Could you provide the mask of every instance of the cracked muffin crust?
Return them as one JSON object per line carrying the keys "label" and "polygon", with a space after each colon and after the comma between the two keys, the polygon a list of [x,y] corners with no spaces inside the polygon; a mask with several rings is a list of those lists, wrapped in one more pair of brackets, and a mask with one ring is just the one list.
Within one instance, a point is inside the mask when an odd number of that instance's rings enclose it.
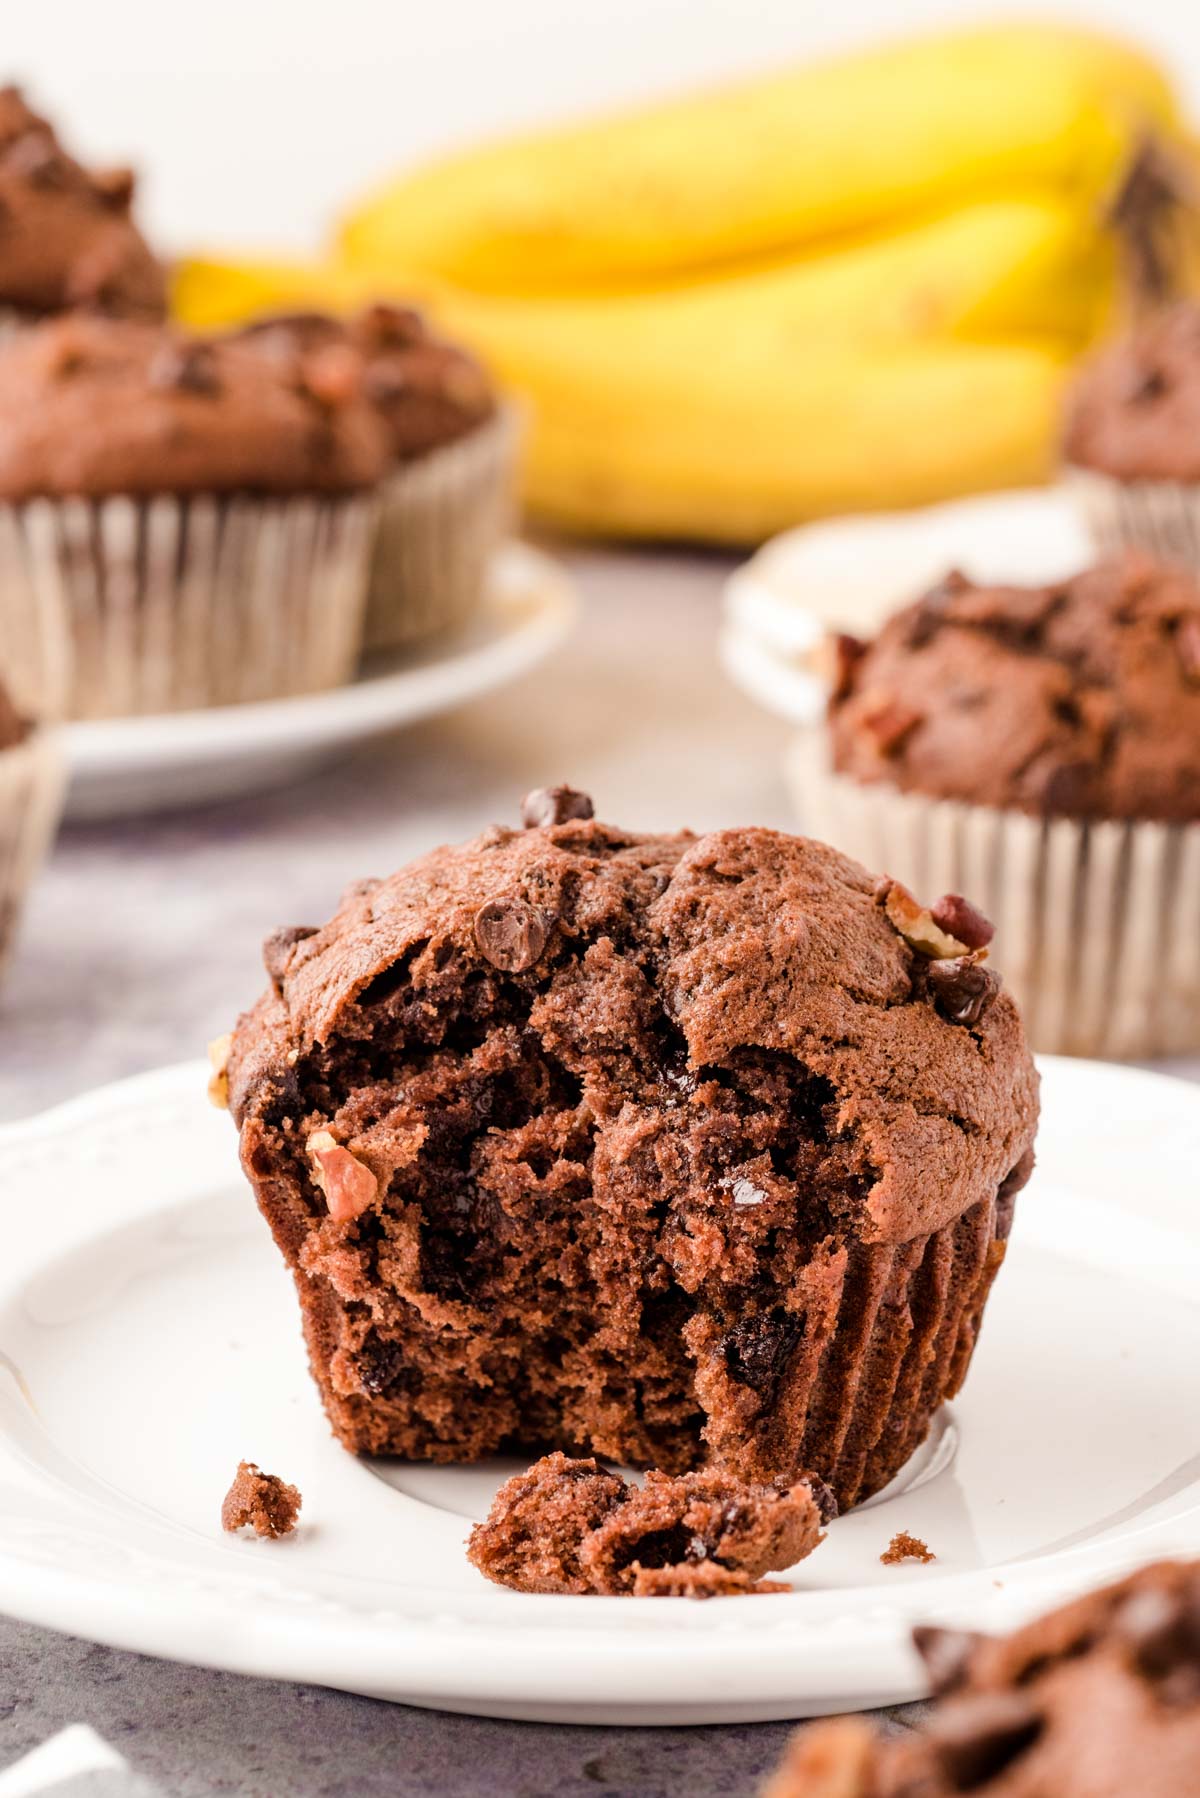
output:
{"label": "cracked muffin crust", "polygon": [[164,270],[150,251],[131,217],[136,181],[131,169],[88,171],[64,150],[50,122],[30,109],[17,86],[0,87],[0,306],[30,320],[77,306],[117,315],[153,319],[162,318],[167,303]]}
{"label": "cracked muffin crust", "polygon": [[1061,583],[1039,588],[982,587],[955,573],[890,620],[870,644],[840,637],[828,725],[834,769],[863,782],[883,781],[906,791],[1042,815],[1186,822],[1200,817],[1200,589],[1187,575],[1132,552]]}
{"label": "cracked muffin crust", "polygon": [[914,1631],[938,1704],[922,1727],[885,1740],[862,1718],[846,1717],[815,1724],[794,1736],[783,1764],[763,1791],[763,1798],[950,1798],[959,1793],[1035,1798],[1192,1798],[1200,1765],[1200,1563],[1160,1563],[1037,1620],[1005,1639],[937,1628]]}
{"label": "cracked muffin crust", "polygon": [[753,1592],[765,1572],[790,1567],[813,1551],[836,1507],[828,1487],[808,1477],[790,1487],[749,1484],[713,1470],[672,1477],[651,1470],[640,1489],[590,1459],[571,1459],[557,1451],[507,1481],[497,1493],[486,1521],[472,1529],[467,1556],[489,1580],[521,1591],[541,1593],[708,1597]]}
{"label": "cracked muffin crust", "polygon": [[[240,1022],[217,1074],[240,1132],[243,1167],[296,1280],[312,1369],[334,1431],[350,1450],[447,1461],[555,1447],[679,1473],[705,1463],[748,1480],[789,1484],[813,1468],[845,1506],[886,1484],[923,1438],[935,1409],[963,1380],[991,1280],[1003,1257],[1015,1193],[1031,1169],[1038,1086],[1014,1005],[991,975],[975,993],[984,948],[953,937],[902,892],[821,844],[761,829],[642,837],[594,821],[584,797],[555,788],[526,802],[527,829],[490,828],[471,844],[436,850],[388,879],[356,882],[328,925],[276,931],[265,946],[271,989]],[[972,993],[932,983],[937,957],[952,959]]]}

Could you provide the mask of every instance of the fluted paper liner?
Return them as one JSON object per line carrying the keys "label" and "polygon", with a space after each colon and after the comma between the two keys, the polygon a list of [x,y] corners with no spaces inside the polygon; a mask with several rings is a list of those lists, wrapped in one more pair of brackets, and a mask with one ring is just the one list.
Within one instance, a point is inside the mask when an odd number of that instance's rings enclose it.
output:
{"label": "fluted paper liner", "polygon": [[48,849],[58,823],[64,790],[64,771],[58,745],[52,732],[36,726],[21,743],[0,751],[0,974],[10,956],[27,891]]}
{"label": "fluted paper liner", "polygon": [[321,691],[344,684],[353,676],[360,651],[375,501],[363,495],[272,499],[246,496],[167,496],[41,499],[0,506],[0,633],[16,660],[15,685],[22,683],[21,655],[36,639],[38,621],[55,611],[65,622],[71,666],[65,714],[75,718],[154,713],[272,699]]}
{"label": "fluted paper liner", "polygon": [[824,734],[805,732],[789,751],[788,774],[803,826],[875,871],[894,875],[927,901],[945,892],[962,892],[997,926],[990,960],[1020,1005],[1029,1041],[1042,1052],[1111,1058],[1153,1058],[1200,1050],[1200,824],[1042,819],[1016,811],[929,798],[877,783],[862,783],[831,771]]}
{"label": "fluted paper liner", "polygon": [[488,561],[511,527],[519,419],[509,407],[459,441],[425,454],[388,477],[382,489],[367,612],[366,649],[389,650],[467,623],[482,603]]}
{"label": "fluted paper liner", "polygon": [[1200,483],[1159,480],[1124,481],[1074,466],[1066,471],[1065,480],[1083,515],[1092,540],[1101,555],[1111,555],[1130,548],[1141,549],[1160,560],[1182,564],[1200,573]]}

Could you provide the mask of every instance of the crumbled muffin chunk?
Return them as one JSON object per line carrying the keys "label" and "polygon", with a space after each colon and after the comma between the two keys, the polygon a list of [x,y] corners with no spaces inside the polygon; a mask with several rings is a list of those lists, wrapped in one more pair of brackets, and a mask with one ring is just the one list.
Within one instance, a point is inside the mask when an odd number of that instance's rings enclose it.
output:
{"label": "crumbled muffin chunk", "polygon": [[262,1472],[253,1462],[240,1461],[233,1481],[222,1503],[221,1518],[223,1530],[232,1533],[249,1526],[259,1537],[277,1538],[290,1534],[296,1526],[302,1502],[300,1491],[277,1476]]}

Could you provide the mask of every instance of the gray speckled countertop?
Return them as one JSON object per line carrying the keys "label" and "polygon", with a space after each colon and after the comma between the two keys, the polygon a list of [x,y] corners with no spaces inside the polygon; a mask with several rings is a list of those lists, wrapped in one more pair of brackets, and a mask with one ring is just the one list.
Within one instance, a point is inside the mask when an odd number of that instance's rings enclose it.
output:
{"label": "gray speckled countertop", "polygon": [[[0,995],[0,1120],[23,1116],[103,1082],[200,1053],[262,986],[259,942],[273,924],[324,917],[350,877],[385,872],[434,842],[465,837],[492,819],[516,821],[516,802],[530,786],[565,778],[594,794],[599,812],[636,827],[793,823],[778,764],[786,727],[759,712],[723,681],[715,660],[716,602],[728,564],[714,558],[585,554],[572,557],[586,605],[576,639],[533,675],[466,710],[373,746],[305,785],[225,807],[65,832],[39,884],[15,963]],[[237,1793],[242,1798],[363,1798],[399,1794],[579,1798],[601,1791],[630,1798],[753,1794],[788,1733],[787,1724],[683,1730],[548,1727],[439,1715],[316,1689],[188,1669],[0,1620],[0,1768],[67,1722],[90,1722],[171,1798]]]}

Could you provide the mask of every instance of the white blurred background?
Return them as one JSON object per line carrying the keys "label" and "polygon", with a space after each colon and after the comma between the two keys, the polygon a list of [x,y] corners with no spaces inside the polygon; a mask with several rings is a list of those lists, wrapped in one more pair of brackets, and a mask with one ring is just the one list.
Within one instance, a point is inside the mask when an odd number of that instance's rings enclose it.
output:
{"label": "white blurred background", "polygon": [[337,5],[309,0],[212,0],[186,9],[176,0],[71,0],[67,3],[5,8],[2,74],[26,83],[32,99],[60,118],[69,141],[90,158],[135,161],[143,171],[143,218],[157,240],[170,250],[224,246],[302,251],[312,246],[347,197],[403,163],[494,131],[563,118],[585,110],[762,68],[806,54],[905,33],[923,25],[1037,12],[1134,34],[1174,64],[1181,87],[1200,114],[1200,13],[1195,0],[1062,0],[1048,7],[921,0],[750,0],[340,0]]}

